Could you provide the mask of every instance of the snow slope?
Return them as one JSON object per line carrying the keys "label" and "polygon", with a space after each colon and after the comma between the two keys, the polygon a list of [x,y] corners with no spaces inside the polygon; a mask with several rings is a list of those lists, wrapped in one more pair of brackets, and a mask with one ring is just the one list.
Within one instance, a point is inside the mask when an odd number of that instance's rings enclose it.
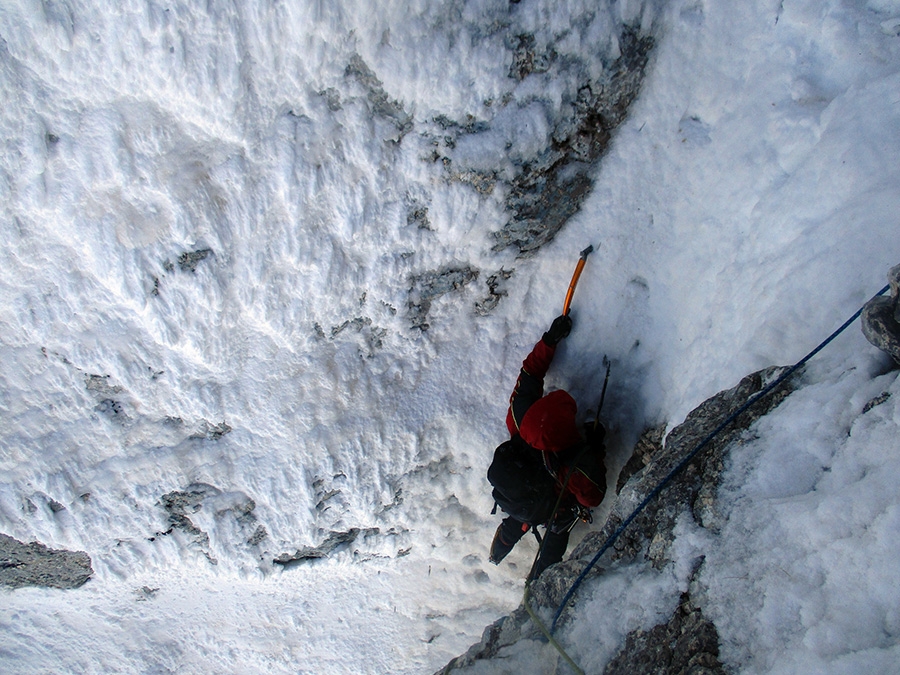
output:
{"label": "snow slope", "polygon": [[[894,0],[752,2],[459,2],[45,3],[11,0],[0,7],[0,120],[6,147],[0,158],[1,531],[22,540],[90,552],[96,576],[78,591],[0,590],[3,672],[429,672],[466,648],[488,622],[517,605],[533,548],[524,543],[500,568],[486,564],[486,549],[495,524],[483,476],[493,447],[503,438],[504,403],[521,359],[559,310],[578,250],[597,243],[574,300],[575,330],[557,357],[549,384],[568,388],[585,409],[596,402],[603,354],[615,364],[607,411],[618,466],[645,424],[678,421],[700,401],[755,369],[796,361],[878,289],[899,257],[897,216],[900,206],[900,4]],[[582,618],[565,629],[584,668],[600,669],[626,631],[663,619],[696,554],[707,554],[708,611],[719,627],[725,663],[743,672],[889,672],[896,662],[898,586],[891,578],[897,517],[897,376],[855,330],[835,343],[807,375],[809,384],[762,423],[735,459],[728,478],[729,527],[715,540],[685,527],[680,561],[661,573],[629,568],[583,591]],[[505,222],[502,186],[482,194],[427,157],[448,132],[434,119],[488,123],[485,133],[458,136],[453,166],[511,175],[518,162],[544,145],[578,78],[509,78],[512,36],[531,32],[561,60],[595,75],[615,56],[620,25],[652,29],[658,40],[643,90],[598,169],[590,199],[554,241],[528,261],[492,249],[491,233]],[[469,267],[481,276],[432,301],[425,333],[411,326],[409,303],[421,301],[423,273]],[[323,560],[282,568],[271,560],[357,527],[360,537]],[[174,529],[162,497],[200,483],[214,487],[187,516],[196,530]],[[489,274],[516,268],[495,311],[475,314]],[[895,395],[863,416],[862,406],[884,390]],[[531,667],[554,656],[524,653]]]}

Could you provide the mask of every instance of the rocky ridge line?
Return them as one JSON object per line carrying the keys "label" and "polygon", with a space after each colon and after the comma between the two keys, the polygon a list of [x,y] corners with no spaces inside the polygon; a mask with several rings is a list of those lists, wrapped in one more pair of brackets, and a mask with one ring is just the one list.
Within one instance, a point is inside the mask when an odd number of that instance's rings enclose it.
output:
{"label": "rocky ridge line", "polygon": [[[604,526],[586,536],[567,560],[548,569],[532,587],[532,606],[555,611],[572,585],[607,539],[669,472],[715,428],[785,371],[773,366],[743,378],[737,386],[720,392],[700,405],[662,441],[663,428],[648,429],[637,444],[631,461],[623,468],[613,509]],[[782,402],[796,388],[796,374],[771,394],[754,404],[708,444],[648,507],[633,521],[602,560],[607,567],[634,562],[642,558],[658,569],[667,564],[677,518],[687,512],[700,526],[717,532],[723,521],[715,499],[729,449],[750,425]],[[648,631],[633,631],[604,671],[608,675],[632,672],[635,663],[645,664],[647,672],[710,674],[724,672],[718,661],[718,637],[715,627],[704,615],[689,593],[682,595],[679,606],[669,621]],[[481,641],[438,672],[449,673],[495,657],[502,658],[501,650],[520,641],[540,641],[543,636],[532,622],[523,605],[485,629]],[[586,578],[602,576],[604,568],[596,565]],[[702,557],[695,561],[695,578],[703,565]]]}

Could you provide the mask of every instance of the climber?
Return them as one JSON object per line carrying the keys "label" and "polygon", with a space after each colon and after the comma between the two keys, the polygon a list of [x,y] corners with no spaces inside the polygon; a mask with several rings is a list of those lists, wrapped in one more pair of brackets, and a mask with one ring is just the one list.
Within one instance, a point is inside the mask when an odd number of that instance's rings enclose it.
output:
{"label": "climber", "polygon": [[543,395],[544,378],[554,357],[557,344],[571,332],[572,319],[566,313],[556,318],[524,361],[511,397],[506,421],[511,438],[497,448],[487,476],[494,488],[492,495],[496,503],[507,515],[497,529],[490,548],[490,562],[499,564],[528,530],[542,524],[546,528],[539,557],[528,579],[536,579],[546,568],[562,559],[568,544],[569,532],[579,519],[590,520],[590,509],[602,503],[606,488],[606,470],[604,460],[604,428],[593,420],[585,424],[586,440],[579,432],[576,422],[577,403],[566,391],[558,390]]}

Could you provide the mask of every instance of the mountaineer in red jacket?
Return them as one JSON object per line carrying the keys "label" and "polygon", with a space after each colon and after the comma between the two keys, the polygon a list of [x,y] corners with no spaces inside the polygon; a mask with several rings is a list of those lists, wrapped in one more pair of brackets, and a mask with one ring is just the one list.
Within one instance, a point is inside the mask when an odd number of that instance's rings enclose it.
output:
{"label": "mountaineer in red jacket", "polygon": [[496,531],[490,550],[490,562],[499,564],[528,530],[539,525],[546,526],[541,552],[530,576],[535,579],[543,570],[561,560],[567,547],[570,531],[579,518],[590,518],[590,508],[598,506],[605,496],[606,484],[602,425],[594,428],[593,420],[585,426],[588,438],[583,439],[576,422],[577,404],[567,392],[559,390],[544,395],[543,384],[558,343],[569,334],[573,323],[567,314],[556,318],[525,360],[511,396],[506,421],[512,439],[498,447],[488,475],[493,485],[495,502],[508,514]]}

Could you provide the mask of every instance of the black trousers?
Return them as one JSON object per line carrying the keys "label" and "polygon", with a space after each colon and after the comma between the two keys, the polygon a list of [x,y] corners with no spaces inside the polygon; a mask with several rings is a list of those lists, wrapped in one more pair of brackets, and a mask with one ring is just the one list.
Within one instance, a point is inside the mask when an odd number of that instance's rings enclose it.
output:
{"label": "black trousers", "polygon": [[[568,545],[569,535],[569,528],[559,530],[551,525],[544,534],[538,559],[528,580],[536,579],[548,567],[562,560]],[[500,528],[500,537],[503,543],[511,549],[524,535],[529,529],[526,524],[508,515],[502,522]]]}

